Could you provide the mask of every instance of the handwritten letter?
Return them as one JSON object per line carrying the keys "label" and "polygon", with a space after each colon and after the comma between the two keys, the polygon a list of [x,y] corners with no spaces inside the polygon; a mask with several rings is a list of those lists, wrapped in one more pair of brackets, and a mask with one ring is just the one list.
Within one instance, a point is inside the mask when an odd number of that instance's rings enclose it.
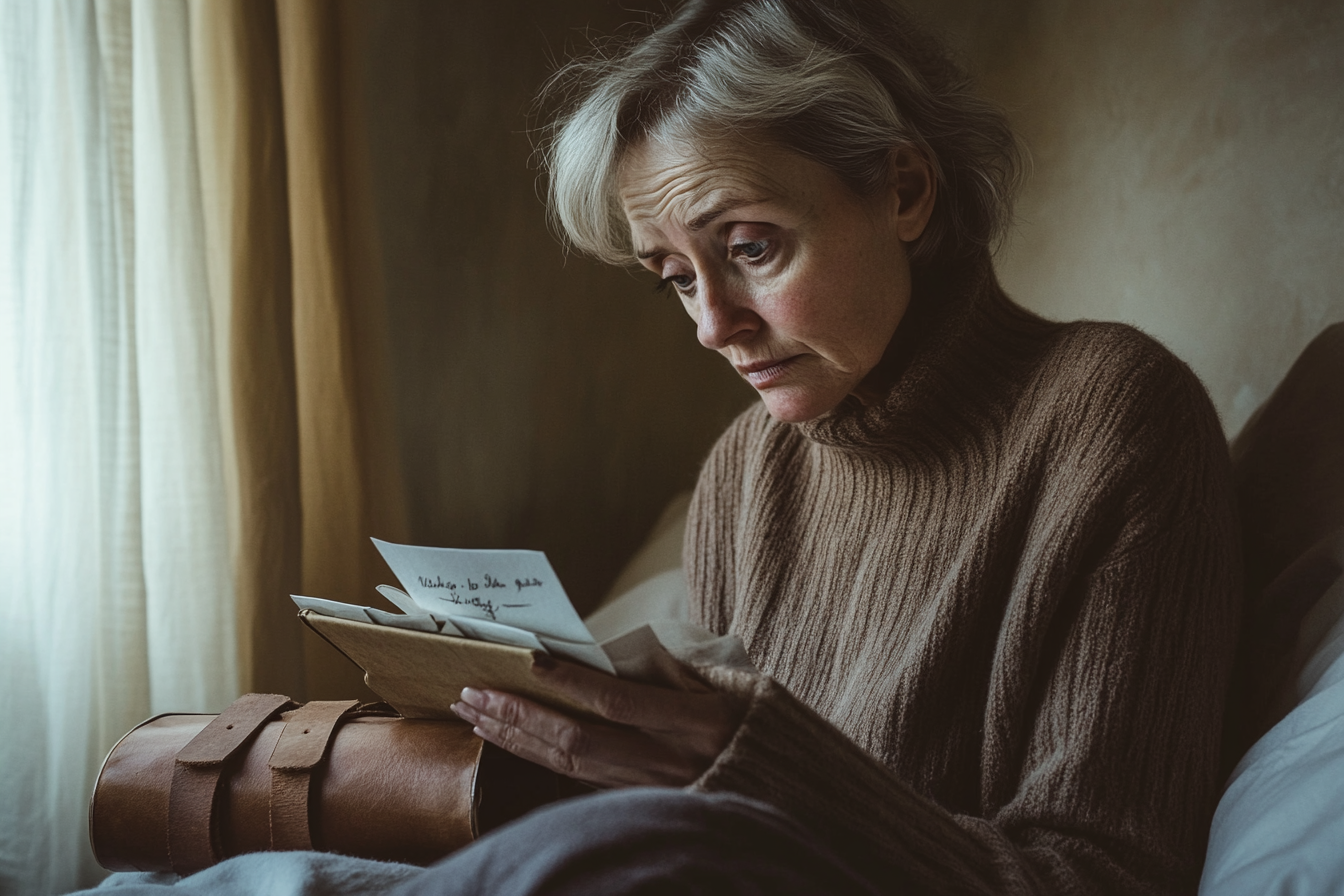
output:
{"label": "handwritten letter", "polygon": [[552,638],[584,644],[595,643],[542,552],[522,550],[471,550],[401,545],[373,539],[376,546],[413,601],[424,610],[439,616],[476,619],[524,630]]}

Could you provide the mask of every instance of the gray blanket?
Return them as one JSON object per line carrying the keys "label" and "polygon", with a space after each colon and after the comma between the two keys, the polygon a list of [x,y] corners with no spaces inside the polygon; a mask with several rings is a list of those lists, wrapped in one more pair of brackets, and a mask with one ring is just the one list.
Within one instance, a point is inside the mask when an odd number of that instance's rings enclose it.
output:
{"label": "gray blanket", "polygon": [[80,892],[92,896],[220,896],[225,893],[240,896],[372,896],[384,893],[425,870],[417,866],[379,862],[314,852],[274,852],[239,856],[185,878],[169,873],[120,873],[111,875],[98,888]]}

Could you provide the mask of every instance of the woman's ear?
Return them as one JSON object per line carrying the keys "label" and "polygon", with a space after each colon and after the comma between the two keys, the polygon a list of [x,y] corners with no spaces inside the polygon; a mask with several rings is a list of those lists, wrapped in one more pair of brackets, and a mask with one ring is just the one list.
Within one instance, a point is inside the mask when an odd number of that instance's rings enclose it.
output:
{"label": "woman's ear", "polygon": [[897,204],[895,211],[897,237],[904,242],[913,242],[921,236],[928,223],[936,200],[937,184],[932,165],[921,151],[911,146],[902,146],[893,151],[890,157],[890,181]]}

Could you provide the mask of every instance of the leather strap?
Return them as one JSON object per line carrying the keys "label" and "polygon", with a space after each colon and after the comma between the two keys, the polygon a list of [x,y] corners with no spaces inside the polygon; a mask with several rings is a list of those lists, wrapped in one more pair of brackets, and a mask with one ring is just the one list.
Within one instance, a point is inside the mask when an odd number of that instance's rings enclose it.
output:
{"label": "leather strap", "polygon": [[314,848],[310,824],[310,799],[312,770],[323,760],[337,724],[348,713],[358,707],[358,700],[342,701],[312,701],[287,714],[285,726],[271,754],[270,841],[272,850],[310,850]]}
{"label": "leather strap", "polygon": [[169,792],[168,857],[174,871],[184,876],[212,865],[221,859],[216,811],[219,786],[224,765],[275,713],[292,704],[287,696],[267,694],[248,694],[239,698],[208,724],[177,754]]}

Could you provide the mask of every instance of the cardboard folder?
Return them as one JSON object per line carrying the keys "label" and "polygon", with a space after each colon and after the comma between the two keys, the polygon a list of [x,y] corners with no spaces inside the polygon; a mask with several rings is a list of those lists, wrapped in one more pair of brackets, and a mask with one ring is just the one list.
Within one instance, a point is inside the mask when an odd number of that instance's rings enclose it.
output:
{"label": "cardboard folder", "polygon": [[353,621],[302,610],[299,614],[304,623],[364,671],[366,684],[406,718],[457,719],[449,707],[459,700],[463,687],[494,690],[518,695],[576,716],[592,719],[598,718],[594,713],[543,683],[532,671],[534,650],[470,639]]}

